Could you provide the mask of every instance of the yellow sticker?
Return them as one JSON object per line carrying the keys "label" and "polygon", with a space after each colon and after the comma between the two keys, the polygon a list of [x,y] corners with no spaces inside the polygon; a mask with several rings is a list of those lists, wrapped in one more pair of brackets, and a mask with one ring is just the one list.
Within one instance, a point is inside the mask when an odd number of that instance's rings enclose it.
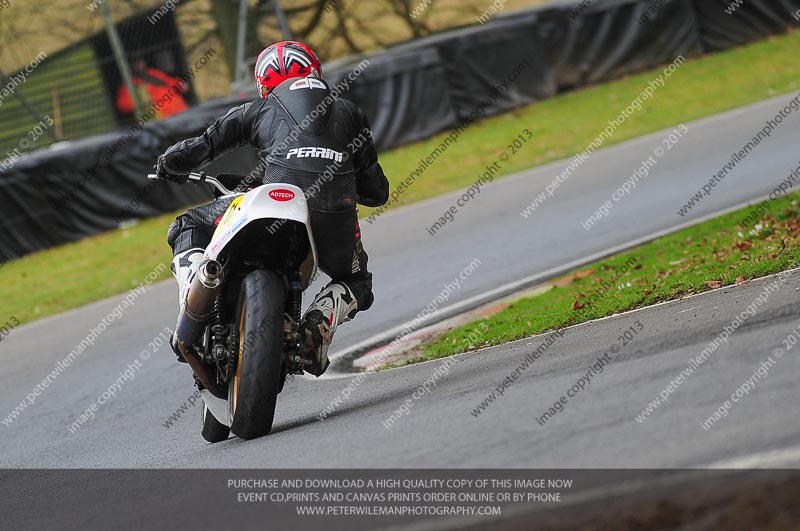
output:
{"label": "yellow sticker", "polygon": [[222,218],[214,234],[215,237],[222,233],[231,223],[237,216],[238,211],[241,203],[245,196],[241,195],[232,201]]}

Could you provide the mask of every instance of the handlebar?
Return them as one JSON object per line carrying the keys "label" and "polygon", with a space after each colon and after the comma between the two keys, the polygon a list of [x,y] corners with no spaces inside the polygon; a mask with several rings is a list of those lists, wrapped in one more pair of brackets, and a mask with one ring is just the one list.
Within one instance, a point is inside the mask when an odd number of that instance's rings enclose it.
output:
{"label": "handlebar", "polygon": [[[218,180],[215,177],[207,175],[203,172],[194,172],[189,174],[187,182],[197,185],[207,183],[212,185],[224,195],[231,195],[237,192],[230,190],[226,187]],[[162,180],[155,174],[148,174],[147,178],[151,180]]]}

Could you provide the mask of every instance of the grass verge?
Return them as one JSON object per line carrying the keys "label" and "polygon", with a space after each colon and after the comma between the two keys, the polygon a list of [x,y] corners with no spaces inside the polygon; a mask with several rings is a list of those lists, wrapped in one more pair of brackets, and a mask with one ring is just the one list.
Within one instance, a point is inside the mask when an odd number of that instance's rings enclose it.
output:
{"label": "grass verge", "polygon": [[[143,282],[159,263],[170,264],[172,255],[166,241],[166,229],[175,214],[171,214],[148,219],[133,227],[108,232],[73,243],[24,257],[0,266],[0,301],[2,301],[3,321],[12,315],[23,323],[87,304],[129,290]],[[167,279],[171,274],[167,267],[160,275],[160,279]]]}
{"label": "grass verge", "polygon": [[467,351],[507,342],[626,311],[749,280],[796,267],[800,258],[800,195],[796,193],[767,203],[762,216],[757,215],[757,207],[746,208],[702,223],[593,264],[555,280],[551,289],[535,297],[523,298],[497,314],[453,330],[438,339],[423,345],[424,354],[407,361],[403,365],[436,359]]}
{"label": "grass verge", "polygon": [[[471,126],[448,151],[391,206],[396,207],[471,185],[487,163],[526,127],[534,134],[534,141],[501,168],[504,175],[570,156],[584,149],[618,112],[628,105],[662,69],[558,96],[507,114],[486,119]],[[171,259],[164,234],[172,214],[147,220],[136,226],[86,239],[80,242],[34,254],[5,265],[0,271],[0,296],[4,313],[26,322],[122,292],[141,280],[157,264]],[[800,34],[790,33],[741,48],[706,56],[684,63],[642,108],[617,130],[608,145],[797,89],[800,70],[796,57]],[[444,133],[429,140],[381,154],[381,161],[394,185],[405,179],[444,138]],[[361,215],[367,216],[375,211],[366,208]]]}

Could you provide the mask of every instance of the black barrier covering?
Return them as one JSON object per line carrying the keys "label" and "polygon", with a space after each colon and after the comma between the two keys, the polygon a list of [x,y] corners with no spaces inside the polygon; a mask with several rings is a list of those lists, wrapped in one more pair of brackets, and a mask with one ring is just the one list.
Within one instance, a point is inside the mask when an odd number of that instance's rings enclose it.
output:
{"label": "black barrier covering", "polygon": [[702,53],[700,37],[690,0],[663,0],[663,7],[648,15],[649,2],[636,0],[611,0],[602,2],[593,2],[575,17],[574,6],[569,9],[551,8],[540,10],[535,30],[538,34],[550,73],[559,91],[610,80],[672,62],[678,56],[688,57]]}
{"label": "black barrier covering", "polygon": [[[480,117],[496,114],[578,87],[605,81],[668,63],[681,55],[685,57],[749,42],[800,24],[800,0],[747,0],[732,11],[730,0],[578,0],[510,13],[501,13],[478,24],[389,48],[377,54],[325,65],[329,80],[344,87],[343,94],[364,108],[371,120],[378,148],[385,149],[424,139],[436,133],[468,124]],[[0,172],[0,250],[22,255],[116,227],[119,219],[145,217],[202,201],[211,195],[201,190],[164,185],[147,192],[145,178],[158,154],[174,142],[198,134],[210,120],[246,99],[215,101],[164,121],[149,124],[129,141],[123,142],[109,164],[103,164],[84,192],[66,196],[85,179],[88,169],[125,135],[125,131],[70,143],[13,162],[7,156],[0,167],[14,166]],[[257,164],[254,152],[246,148],[217,162],[208,172],[249,173]]]}
{"label": "black barrier covering", "polygon": [[[538,13],[526,13],[514,17],[499,19],[491,24],[472,27],[449,33],[423,41],[425,46],[436,49],[443,62],[449,96],[456,115],[460,119],[467,118],[477,110],[481,116],[498,114],[554,95],[556,90],[541,52],[541,47],[535,30]],[[413,131],[407,141],[416,140]],[[401,48],[388,53],[401,52]],[[409,110],[413,111],[413,103]]]}
{"label": "black barrier covering", "polygon": [[[0,249],[18,256],[75,240],[117,227],[120,220],[152,216],[211,199],[212,195],[208,186],[197,187],[164,183],[154,189],[146,177],[152,170],[157,154],[181,139],[198,134],[236,102],[231,100],[222,100],[197,107],[193,110],[162,121],[147,124],[139,130],[134,126],[114,133],[63,144],[25,156],[16,161],[10,169],[0,174],[0,228]],[[258,163],[254,150],[242,149],[219,160],[210,170],[246,173]]]}
{"label": "black barrier covering", "polygon": [[535,28],[536,12],[500,20],[490,25],[471,27],[446,33],[395,47],[366,59],[368,67],[364,68],[357,62],[339,63],[328,77],[332,83],[348,86],[345,96],[360,105],[371,119],[374,138],[379,149],[387,149],[426,138],[445,129],[456,127],[465,120],[498,114],[554,95],[557,89],[548,74],[548,69],[542,56]]}
{"label": "black barrier covering", "polygon": [[382,55],[370,57],[362,73],[359,62],[345,63],[330,72],[326,71],[326,76],[332,85],[345,88],[344,96],[358,103],[370,119],[374,137],[379,148],[407,143],[411,131],[416,139],[429,137],[456,123],[456,116],[450,97],[445,71],[437,49],[421,47],[400,55]]}
{"label": "black barrier covering", "polygon": [[93,530],[122,529],[168,530],[181,529],[277,529],[343,531],[382,529],[496,530],[653,529],[795,529],[800,519],[800,472],[793,470],[520,470],[498,469],[474,470],[280,470],[4,470],[0,475],[4,495],[3,528],[16,530],[69,529]]}
{"label": "black barrier covering", "polygon": [[[784,32],[789,28],[800,26],[800,0],[746,0],[736,7],[734,0],[692,0],[692,5],[697,17],[704,50],[708,52],[727,49],[734,46],[741,45],[773,35]],[[728,13],[735,7],[732,15]]]}

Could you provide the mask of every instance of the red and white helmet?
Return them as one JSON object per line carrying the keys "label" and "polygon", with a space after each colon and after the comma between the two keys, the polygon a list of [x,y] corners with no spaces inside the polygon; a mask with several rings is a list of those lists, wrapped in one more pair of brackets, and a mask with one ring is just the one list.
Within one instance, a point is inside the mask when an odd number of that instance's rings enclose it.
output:
{"label": "red and white helmet", "polygon": [[303,77],[322,78],[322,68],[319,60],[311,48],[299,42],[291,41],[284,41],[272,45],[262,51],[257,58],[254,73],[258,92],[261,98],[266,98],[273,89],[288,79]]}

